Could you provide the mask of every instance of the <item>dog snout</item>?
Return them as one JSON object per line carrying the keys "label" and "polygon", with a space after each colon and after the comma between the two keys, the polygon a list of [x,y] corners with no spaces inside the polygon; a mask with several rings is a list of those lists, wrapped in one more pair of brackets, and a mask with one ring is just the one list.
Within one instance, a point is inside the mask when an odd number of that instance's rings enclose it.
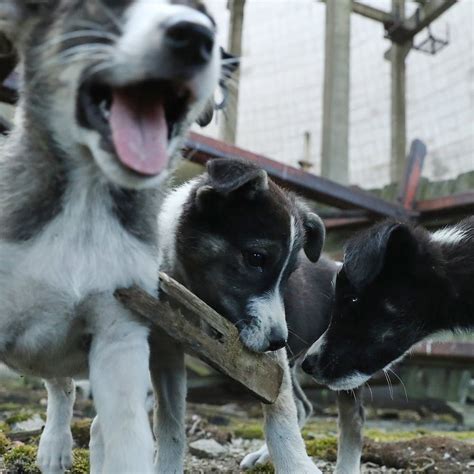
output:
{"label": "dog snout", "polygon": [[287,342],[287,337],[283,330],[279,329],[272,329],[270,334],[269,341],[268,351],[275,351],[281,349],[285,347]]}
{"label": "dog snout", "polygon": [[286,344],[286,339],[277,339],[279,340],[275,340],[271,341],[268,347],[268,351],[275,351],[284,348]]}
{"label": "dog snout", "polygon": [[318,354],[314,354],[316,355],[307,356],[303,362],[302,361],[301,367],[304,372],[310,375],[315,375],[318,359]]}
{"label": "dog snout", "polygon": [[174,57],[191,66],[197,66],[206,64],[211,61],[215,40],[215,35],[213,31],[207,27],[203,25],[189,21],[181,21],[168,26],[165,35],[165,44]]}

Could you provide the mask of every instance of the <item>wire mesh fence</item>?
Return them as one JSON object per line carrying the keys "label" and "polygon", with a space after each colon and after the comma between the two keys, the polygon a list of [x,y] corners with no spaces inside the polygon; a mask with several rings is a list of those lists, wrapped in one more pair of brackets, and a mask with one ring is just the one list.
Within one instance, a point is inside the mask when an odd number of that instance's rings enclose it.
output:
{"label": "wire mesh fence", "polygon": [[[245,10],[237,135],[236,144],[294,167],[303,167],[311,173],[321,174],[322,121],[325,41],[325,4],[314,0],[247,0]],[[461,0],[431,25],[429,33],[443,46],[435,56],[412,49],[406,60],[407,149],[414,138],[423,139],[428,149],[423,175],[433,181],[452,179],[474,170],[474,3],[470,0]],[[350,183],[369,189],[382,187],[390,182],[390,139],[391,115],[390,108],[391,88],[390,63],[383,56],[392,43],[384,37],[384,27],[377,22],[352,13],[351,20],[350,118],[349,151],[349,171]],[[220,41],[226,45],[229,19],[226,0],[210,0],[209,4],[220,26]],[[389,0],[367,0],[363,2],[390,12],[391,5]],[[205,133],[219,138],[219,128],[222,124],[222,115]],[[426,28],[415,37],[415,45],[429,39]],[[406,16],[412,15],[417,6],[417,2],[407,1]],[[237,104],[229,103],[228,114]]]}

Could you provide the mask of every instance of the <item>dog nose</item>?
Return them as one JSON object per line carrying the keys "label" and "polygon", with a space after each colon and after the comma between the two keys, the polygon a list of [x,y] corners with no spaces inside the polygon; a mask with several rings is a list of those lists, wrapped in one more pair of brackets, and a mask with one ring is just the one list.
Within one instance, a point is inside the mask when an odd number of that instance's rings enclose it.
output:
{"label": "dog nose", "polygon": [[205,26],[200,24],[188,21],[181,21],[173,25],[169,26],[165,34],[165,42],[168,47],[177,57],[191,65],[201,65],[209,62],[211,58],[215,40],[215,36],[213,31]]}
{"label": "dog nose", "polygon": [[275,340],[271,340],[269,345],[267,351],[275,351],[284,348],[286,345],[286,339],[279,339]]}

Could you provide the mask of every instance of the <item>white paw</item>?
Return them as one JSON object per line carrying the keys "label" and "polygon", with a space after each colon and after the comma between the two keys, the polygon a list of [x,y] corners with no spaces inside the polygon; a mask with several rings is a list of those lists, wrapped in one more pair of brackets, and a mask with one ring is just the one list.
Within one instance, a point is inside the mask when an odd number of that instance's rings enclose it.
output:
{"label": "white paw", "polygon": [[243,470],[247,470],[259,465],[265,464],[270,461],[270,456],[267,447],[265,443],[258,451],[246,455],[240,464],[240,468]]}
{"label": "white paw", "polygon": [[43,474],[61,474],[72,466],[72,453],[73,439],[70,430],[59,432],[54,432],[45,430],[42,435],[40,440],[37,461],[38,466]]}

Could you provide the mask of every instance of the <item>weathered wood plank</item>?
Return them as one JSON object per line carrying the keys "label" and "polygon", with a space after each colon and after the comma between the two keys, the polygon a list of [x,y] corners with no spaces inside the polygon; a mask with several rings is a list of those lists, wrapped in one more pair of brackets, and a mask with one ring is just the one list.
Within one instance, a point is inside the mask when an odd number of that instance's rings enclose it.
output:
{"label": "weathered wood plank", "polygon": [[163,272],[160,276],[160,300],[154,298],[139,288],[123,289],[117,291],[116,296],[128,309],[150,321],[178,341],[183,344],[186,350],[197,356],[216,369],[234,379],[264,403],[273,403],[278,396],[284,371],[270,355],[252,353],[240,343],[238,331],[234,326],[188,290]]}

